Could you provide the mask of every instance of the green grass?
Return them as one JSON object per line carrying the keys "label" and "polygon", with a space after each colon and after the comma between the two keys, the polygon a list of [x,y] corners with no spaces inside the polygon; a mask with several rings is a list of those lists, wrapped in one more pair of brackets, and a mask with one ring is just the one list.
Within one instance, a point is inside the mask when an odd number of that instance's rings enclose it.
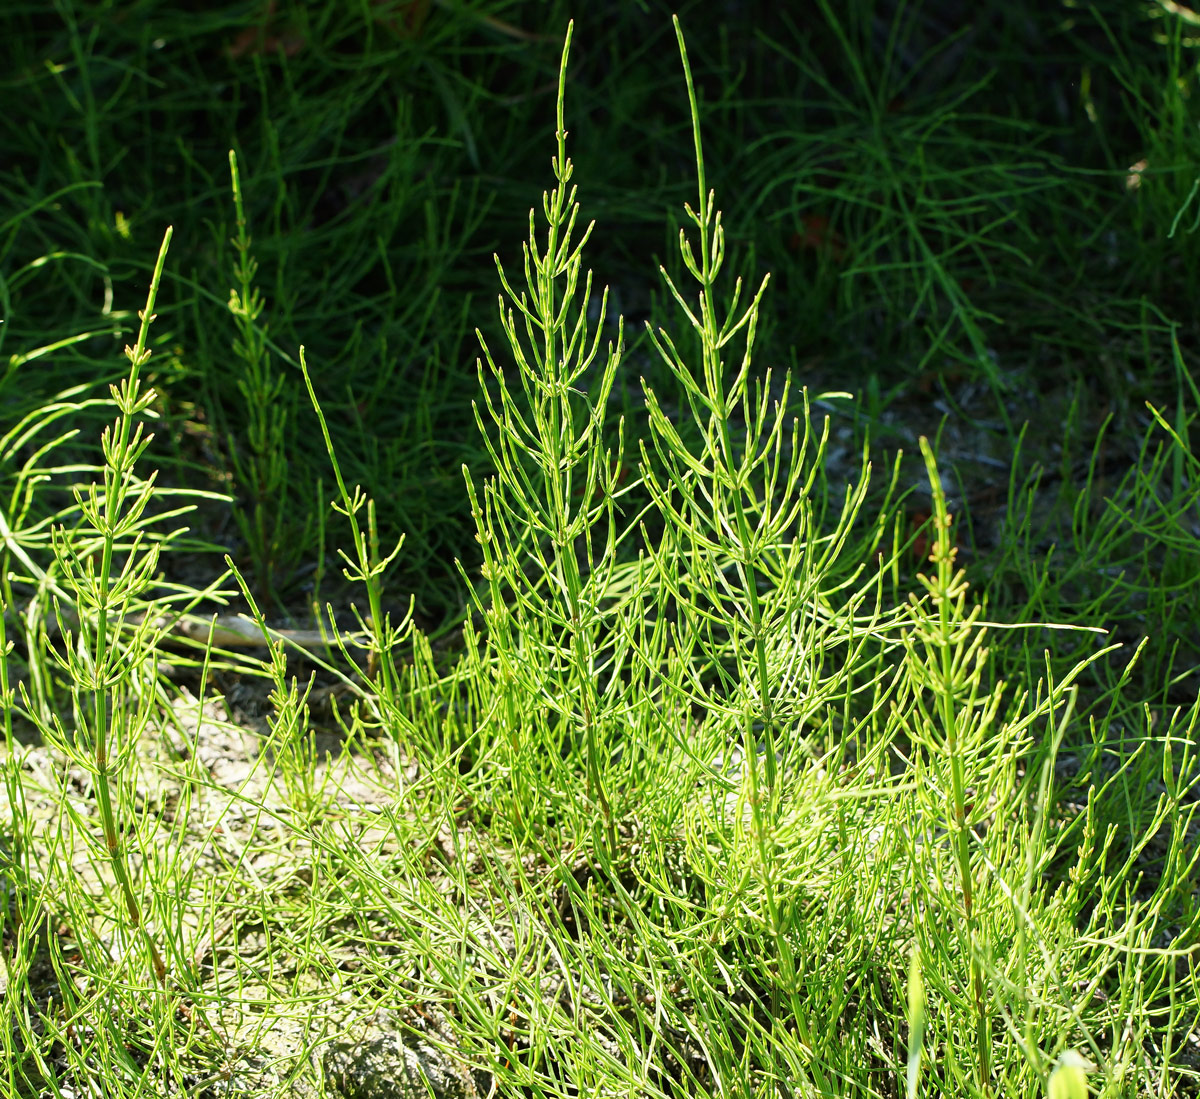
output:
{"label": "green grass", "polygon": [[[0,868],[3,1095],[792,1095],[1183,1096],[1197,1091],[1196,737],[1200,710],[1200,464],[1195,453],[1194,45],[1186,10],[1158,4],[981,8],[965,23],[950,4],[829,3],[803,24],[778,5],[685,6],[675,20],[656,2],[570,21],[566,6],[496,2],[206,7],[9,6],[0,30],[9,52],[0,254],[0,687],[4,725]],[[373,1057],[371,1027],[404,1035],[408,1080],[348,1082]]]}

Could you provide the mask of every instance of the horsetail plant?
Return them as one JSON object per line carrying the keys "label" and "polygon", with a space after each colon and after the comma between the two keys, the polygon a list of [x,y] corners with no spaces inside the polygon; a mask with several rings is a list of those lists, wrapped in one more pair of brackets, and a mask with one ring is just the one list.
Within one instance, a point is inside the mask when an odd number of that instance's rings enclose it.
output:
{"label": "horsetail plant", "polygon": [[[933,501],[930,574],[916,574],[923,593],[909,595],[910,626],[904,637],[906,689],[894,712],[911,746],[907,763],[915,783],[919,839],[912,845],[914,931],[926,973],[933,967],[951,975],[971,1004],[974,1070],[979,1095],[995,1093],[993,1020],[1003,1020],[1028,1069],[1044,1080],[1045,1055],[1039,1049],[1040,1030],[1045,996],[1035,990],[1044,977],[1029,959],[1050,957],[1045,930],[1033,919],[1035,876],[1047,849],[1045,817],[1052,800],[1053,763],[1075,706],[1076,680],[1084,669],[1118,646],[1110,646],[1086,655],[1068,675],[1040,683],[1032,706],[1024,692],[1003,709],[1006,683],[985,684],[988,630],[1006,624],[984,621],[981,601],[969,605],[965,570],[958,566],[951,516],[930,442],[919,438]],[[1034,747],[1033,729],[1048,725],[1036,752],[1037,765],[1020,766]],[[1050,1089],[1077,1085],[1070,1072]],[[947,1072],[962,1079],[947,1053]],[[990,823],[1012,819],[1019,823],[1007,827]],[[947,847],[952,870],[941,861]],[[1095,627],[1056,627],[1089,631]]]}
{"label": "horsetail plant", "polygon": [[[592,277],[589,270],[576,308],[583,251],[594,222],[573,242],[579,207],[566,148],[564,97],[572,28],[569,24],[561,58],[557,103],[556,152],[551,165],[557,185],[542,199],[546,230],[544,249],[538,242],[534,211],[530,211],[529,241],[523,246],[526,290],[514,290],[498,256],[495,261],[504,293],[500,299],[500,317],[529,412],[521,411],[507,373],[477,331],[495,395],[481,361],[478,366],[484,405],[497,433],[492,439],[477,402],[475,416],[496,471],[480,490],[465,465],[464,473],[482,555],[488,597],[476,592],[476,606],[487,621],[489,650],[507,687],[538,699],[563,722],[566,759],[577,760],[582,752],[588,798],[598,810],[609,853],[617,849],[616,820],[601,761],[607,755],[602,728],[606,723],[596,677],[613,611],[602,607],[616,564],[615,504],[623,442],[606,451],[601,440],[604,412],[622,353],[624,336],[609,344],[594,401],[579,390],[600,349],[601,326],[589,338],[588,315]],[[496,715],[506,728],[502,740],[515,755],[524,751],[516,700],[507,712]],[[565,690],[547,692],[545,685],[563,674]],[[605,528],[599,553],[595,545],[597,528]],[[604,289],[599,315],[606,315],[608,292]]]}
{"label": "horsetail plant", "polygon": [[[980,924],[975,905],[965,758],[977,749],[966,737],[981,738],[996,716],[1000,695],[998,690],[985,700],[983,712],[974,711],[979,669],[986,658],[985,632],[973,628],[983,609],[977,605],[964,615],[967,586],[963,571],[955,567],[956,548],[953,543],[950,518],[932,450],[924,436],[919,442],[934,496],[934,538],[931,559],[937,571],[932,578],[919,573],[918,578],[933,600],[934,616],[931,620],[914,613],[915,632],[923,644],[928,658],[917,673],[928,682],[934,699],[935,714],[926,715],[939,726],[950,771],[947,813],[952,844],[959,872],[963,919],[970,958],[971,980],[976,1010],[978,1068],[980,1088],[986,1093],[990,1079],[990,1029],[979,943]],[[920,694],[916,695],[917,708],[924,708]]]}
{"label": "horsetail plant", "polygon": [[283,374],[274,370],[266,343],[265,326],[260,321],[265,302],[254,283],[258,265],[252,254],[236,152],[228,151],[237,232],[231,242],[236,254],[234,273],[237,285],[230,290],[227,308],[235,320],[239,334],[231,348],[242,365],[235,382],[247,416],[245,454],[231,432],[227,440],[236,484],[246,486],[249,507],[233,513],[251,557],[260,603],[267,606],[283,573],[290,568],[300,548],[307,544],[307,537],[295,537],[288,497],[288,461],[285,451],[285,436],[295,391]]}
{"label": "horsetail plant", "polygon": [[[389,1016],[401,1033],[387,1043],[412,1068],[410,1036],[425,1035],[419,1071],[465,1094],[1040,1096],[1181,1094],[1199,1009],[1189,980],[1197,936],[1194,743],[1200,705],[1182,717],[1107,680],[1074,682],[1106,652],[1045,653],[1003,643],[1029,614],[984,615],[999,589],[959,569],[949,506],[928,443],[921,444],[933,496],[932,566],[913,578],[908,518],[866,496],[867,454],[847,472],[813,411],[824,403],[768,371],[766,279],[724,287],[719,278],[738,262],[705,177],[699,96],[677,21],[700,183],[666,288],[687,322],[650,331],[664,384],[643,382],[647,413],[635,479],[623,482],[624,428],[608,410],[623,350],[622,329],[605,356],[581,259],[592,228],[580,221],[563,107],[571,30],[560,59],[552,188],[531,220],[522,285],[498,263],[506,351],[481,341],[476,419],[492,464],[465,474],[483,561],[459,648],[437,653],[411,617],[389,620],[382,582],[402,544],[381,537],[388,497],[372,473],[358,486],[335,457],[336,415],[321,412],[303,347],[299,359],[337,481],[335,509],[346,515],[345,578],[367,589],[356,633],[327,635],[339,656],[321,674],[359,688],[350,719],[318,702],[342,694],[299,685],[252,576],[235,573],[251,615],[273,648],[254,668],[274,686],[267,735],[215,720],[206,670],[171,689],[154,664],[169,580],[155,575],[166,489],[136,472],[148,449],[145,350],[162,253],[101,467],[45,466],[46,448],[26,443],[60,416],[58,402],[0,439],[20,495],[35,476],[52,491],[53,513],[1,508],[0,599],[25,619],[11,677],[0,658],[0,704],[13,686],[45,737],[44,753],[10,753],[3,762],[15,836],[0,839],[0,982],[6,982],[0,1094],[349,1094],[350,1075],[330,1068]],[[1129,481],[1147,509],[1105,518],[1187,546],[1188,414],[1158,420],[1179,450],[1144,456]],[[238,276],[239,336],[263,348],[249,261]],[[418,750],[388,759],[360,735],[368,721]],[[53,527],[56,558],[41,572],[25,550]],[[52,785],[53,823],[26,793]],[[1013,698],[989,672],[1015,665]],[[1176,497],[1163,507],[1152,493],[1167,473]],[[48,953],[58,984],[30,980]],[[321,759],[333,723],[344,754]],[[61,477],[84,480],[75,509]],[[1109,539],[1089,559],[1118,564]],[[25,714],[4,713],[19,741]],[[1089,490],[1076,515],[1095,522]],[[46,675],[51,653],[67,674]]]}
{"label": "horsetail plant", "polygon": [[134,470],[153,438],[141,422],[158,397],[154,391],[141,386],[140,371],[152,355],[146,344],[172,231],[168,226],[158,254],[135,346],[125,348],[130,370],[120,385],[109,388],[119,416],[102,434],[103,484],[74,489],[82,524],[73,530],[56,529],[53,550],[63,572],[63,587],[75,604],[69,611],[56,599],[55,612],[63,639],[62,652],[50,648],[50,656],[70,675],[74,731],[68,734],[56,714],[48,723],[33,715],[44,738],[92,775],[103,834],[103,843],[133,935],[141,941],[158,983],[165,984],[169,970],[150,927],[135,883],[126,837],[139,835],[116,817],[124,771],[134,758],[137,739],[148,720],[155,693],[137,680],[155,675],[155,648],[160,628],[150,613],[131,621],[130,609],[146,596],[156,579],[162,541],[147,537],[148,507],[156,497],[156,473],[143,480]]}
{"label": "horsetail plant", "polygon": [[[383,607],[383,577],[402,549],[406,537],[402,533],[386,555],[381,549],[375,502],[358,484],[348,490],[324,412],[314,389],[308,368],[305,349],[301,347],[299,353],[302,376],[319,424],[338,490],[338,497],[331,505],[334,511],[345,516],[349,524],[353,548],[353,557],[340,547],[337,552],[345,564],[343,575],[350,583],[361,583],[367,592],[368,618],[364,620],[358,608],[354,608],[367,657],[366,678],[376,682],[384,710],[394,719],[400,712],[395,650],[412,632],[414,599],[410,597],[408,607],[398,624]],[[358,666],[344,637],[334,630],[330,640],[353,666]],[[262,628],[265,623],[256,607],[256,616]],[[365,528],[359,517],[365,509]],[[334,621],[331,608],[328,617]]]}
{"label": "horsetail plant", "polygon": [[[680,230],[679,247],[685,269],[699,285],[698,301],[690,303],[664,267],[659,270],[687,320],[698,363],[662,328],[650,331],[652,343],[679,386],[702,443],[691,448],[662,395],[645,385],[651,444],[641,441],[641,476],[660,518],[661,538],[645,538],[657,580],[676,608],[674,645],[692,662],[686,681],[663,684],[666,690],[712,717],[709,733],[736,730],[744,760],[751,849],[743,851],[757,871],[766,928],[781,967],[779,989],[786,990],[796,1025],[803,1025],[797,995],[800,961],[793,955],[794,893],[778,850],[785,819],[794,809],[780,766],[794,773],[804,746],[801,727],[847,693],[869,639],[880,637],[880,610],[857,615],[875,583],[869,578],[836,609],[830,595],[848,584],[832,579],[867,491],[866,464],[857,483],[849,487],[829,531],[821,531],[825,505],[813,506],[829,421],[814,445],[808,393],[803,394],[803,423],[789,411],[790,376],[775,393],[770,369],[757,378],[750,373],[760,306],[768,281],[765,277],[741,312],[742,281],[737,278],[725,317],[719,314],[717,280],[727,256],[724,231],[713,191],[707,190],[698,103],[679,19],[674,22],[689,97],[699,190],[698,205],[684,210],[699,236],[698,250]],[[731,846],[741,847],[742,822],[707,821]],[[845,646],[838,668],[822,678],[826,646]],[[739,366],[728,379],[726,357],[739,336],[743,347]],[[702,747],[702,767],[713,752],[726,749],[714,744]],[[708,780],[720,786],[731,780],[708,769]]]}

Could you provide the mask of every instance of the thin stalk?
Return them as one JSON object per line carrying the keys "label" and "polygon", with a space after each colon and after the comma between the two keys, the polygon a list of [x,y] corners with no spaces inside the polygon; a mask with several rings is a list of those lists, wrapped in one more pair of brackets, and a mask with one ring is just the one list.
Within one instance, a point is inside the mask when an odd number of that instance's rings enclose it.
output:
{"label": "thin stalk", "polygon": [[[775,715],[768,665],[767,623],[758,589],[762,576],[758,561],[762,533],[752,530],[745,504],[748,470],[738,471],[730,424],[731,406],[741,394],[749,424],[752,412],[745,394],[746,372],[755,339],[758,307],[770,277],[764,278],[754,298],[740,319],[735,319],[740,286],[739,278],[728,320],[718,328],[713,286],[725,258],[724,231],[706,182],[698,102],[680,22],[673,17],[689,97],[698,181],[698,211],[687,210],[700,232],[700,259],[698,265],[681,229],[679,242],[685,265],[701,285],[699,328],[706,393],[719,435],[720,456],[714,455],[714,507],[721,485],[730,489],[738,544],[734,554],[744,578],[742,588],[747,600],[759,705],[762,719],[765,791],[760,789],[753,713],[748,706],[743,718],[743,751],[747,766],[756,851],[761,867],[767,918],[780,960],[783,982],[796,1021],[803,1017],[797,989],[796,968],[777,897],[772,870],[773,855],[768,842],[768,820],[774,820],[778,805]],[[721,349],[744,325],[747,330],[742,368],[729,393],[724,385]]]}
{"label": "thin stalk", "polygon": [[[680,49],[691,110],[697,169],[701,261],[700,266],[703,301],[701,312],[704,372],[710,393],[715,399],[714,415],[717,421],[725,461],[732,466],[734,454],[722,374],[720,348],[725,339],[717,328],[713,286],[724,256],[724,236],[719,214],[716,214],[711,250],[707,228],[714,215],[712,204],[713,195],[707,191],[698,105],[684,39],[678,17],[674,15],[673,20]],[[747,518],[742,493],[735,484],[732,496],[740,546],[745,548],[743,562],[747,575],[746,592],[749,604],[764,725],[767,798],[773,800],[777,777],[776,771],[773,706],[769,684],[762,609],[758,591],[759,571],[756,567],[755,541]],[[749,729],[745,750],[749,759],[755,750]],[[752,319],[749,340],[753,339],[754,323]],[[765,278],[759,296],[767,283]]]}
{"label": "thin stalk", "polygon": [[[531,412],[527,422],[510,393],[508,379],[480,334],[481,347],[499,393],[498,404],[490,395],[479,363],[483,402],[499,433],[493,443],[477,406],[476,420],[498,474],[485,488],[482,510],[467,471],[468,488],[484,558],[483,575],[490,580],[490,606],[480,603],[480,610],[492,620],[488,643],[504,664],[514,645],[535,641],[562,655],[564,681],[553,709],[569,727],[573,756],[582,755],[587,801],[597,808],[605,838],[600,846],[615,856],[618,841],[612,804],[605,783],[601,737],[604,715],[595,677],[598,631],[609,611],[600,609],[615,546],[612,512],[618,464],[600,443],[603,415],[622,350],[622,337],[609,347],[596,401],[587,405],[587,423],[578,433],[572,395],[598,352],[602,333],[599,324],[589,337],[587,311],[592,275],[587,275],[577,318],[570,318],[582,268],[582,252],[594,226],[588,224],[578,241],[571,241],[579,210],[567,152],[564,113],[567,67],[573,28],[569,25],[561,58],[556,113],[556,152],[551,161],[556,184],[541,202],[548,233],[543,246],[537,239],[534,211],[524,255],[527,291],[515,292],[498,257],[496,263],[503,291],[499,314]],[[607,516],[608,543],[598,563],[589,545],[593,529]],[[520,680],[539,693],[543,686],[515,664],[504,669],[510,687]],[[549,594],[543,594],[526,571],[526,563],[550,577]],[[578,558],[580,538],[587,544],[587,570]],[[528,349],[518,330],[514,309],[523,319]],[[601,300],[601,314],[606,312],[607,292]],[[522,720],[515,710],[506,720]]]}
{"label": "thin stalk", "polygon": [[956,705],[954,687],[959,671],[955,666],[955,654],[964,626],[957,620],[967,585],[961,571],[953,571],[957,550],[953,543],[951,520],[932,450],[927,439],[921,436],[920,446],[932,488],[935,530],[932,556],[937,570],[937,578],[928,586],[937,610],[936,643],[941,674],[937,685],[937,705],[950,767],[949,812],[952,842],[959,871],[972,986],[976,1010],[976,1039],[980,1088],[986,1093],[990,1090],[991,1071],[990,1062],[991,1026],[986,1012],[983,968],[978,949],[979,926],[974,911],[973,881],[970,856],[970,830],[967,825],[965,769],[958,727],[959,717]]}
{"label": "thin stalk", "polygon": [[[588,794],[595,797],[603,818],[611,857],[616,855],[617,841],[612,811],[600,766],[600,750],[596,734],[596,685],[591,671],[592,655],[583,625],[581,601],[583,582],[569,529],[569,503],[564,477],[552,475],[546,479],[553,497],[552,519],[557,563],[561,571],[570,613],[572,644],[579,687],[586,745]],[[562,381],[559,375],[559,327],[555,322],[555,277],[558,273],[559,236],[567,185],[572,173],[572,165],[566,155],[564,112],[566,72],[573,27],[573,21],[568,27],[561,57],[556,133],[557,151],[553,166],[559,184],[553,191],[547,243],[547,264],[539,269],[542,314],[545,320],[543,347],[545,368],[552,371],[556,396]],[[550,440],[562,439],[560,414],[564,411],[557,398],[549,401],[550,419]],[[561,468],[556,453],[556,468]]]}
{"label": "thin stalk", "polygon": [[132,422],[136,413],[145,407],[146,396],[139,392],[139,368],[151,357],[146,342],[173,228],[168,227],[158,254],[135,347],[126,351],[130,361],[129,377],[116,395],[120,409],[115,443],[107,451],[103,508],[101,562],[97,574],[97,614],[94,645],[96,671],[92,694],[92,721],[97,799],[108,855],[125,901],[130,923],[144,940],[158,982],[165,984],[167,969],[151,933],[145,925],[134,890],[125,852],[119,837],[110,788],[109,739],[117,731],[110,727],[109,695],[113,684],[109,677],[114,655],[110,639],[111,581],[115,543],[129,486],[130,467],[125,460],[141,435]]}
{"label": "thin stalk", "polygon": [[[301,347],[299,353],[301,369],[307,391],[317,417],[336,481],[339,497],[331,506],[347,518],[351,529],[354,558],[341,549],[339,553],[345,563],[343,574],[348,581],[362,583],[366,589],[369,609],[371,642],[368,648],[368,678],[378,681],[383,700],[389,713],[395,713],[400,705],[398,678],[393,653],[396,646],[408,633],[412,624],[412,599],[401,623],[394,626],[382,607],[382,577],[404,546],[405,536],[401,535],[392,549],[385,556],[380,547],[374,500],[366,495],[361,486],[355,485],[352,491],[346,486],[325,415],[315,392],[308,369],[305,347]],[[360,526],[358,514],[366,506],[366,531]]]}

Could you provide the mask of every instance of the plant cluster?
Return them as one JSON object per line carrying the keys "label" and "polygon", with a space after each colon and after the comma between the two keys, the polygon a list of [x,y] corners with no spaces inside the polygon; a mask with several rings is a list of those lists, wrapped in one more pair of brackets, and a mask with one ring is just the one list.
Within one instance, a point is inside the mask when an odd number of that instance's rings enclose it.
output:
{"label": "plant cluster", "polygon": [[[1050,284],[1055,264],[1128,242],[1100,218],[1083,240],[1059,222],[1099,209],[1102,165],[1068,163],[1039,107],[1002,116],[991,76],[938,86],[979,33],[941,34],[953,4],[822,4],[815,31],[767,13],[744,55],[787,65],[807,91],[789,98],[750,65],[711,94],[730,40],[672,30],[687,96],[635,127],[638,142],[683,136],[694,182],[637,333],[584,262],[617,255],[601,216],[639,223],[601,183],[595,223],[582,217],[603,128],[633,126],[636,90],[593,103],[599,76],[625,73],[629,58],[557,40],[552,185],[519,229],[501,220],[497,314],[443,301],[493,209],[454,172],[524,148],[477,77],[471,34],[527,44],[519,3],[275,7],[249,30],[211,14],[226,66],[249,66],[264,102],[262,143],[225,154],[233,188],[194,149],[180,163],[229,207],[193,269],[174,268],[166,229],[122,371],[97,390],[93,359],[133,318],[115,308],[114,272],[138,272],[128,225],[173,211],[113,207],[108,141],[140,124],[128,100],[134,32],[118,25],[110,65],[97,64],[104,33],[64,3],[48,45],[70,55],[49,77],[79,115],[64,154],[78,180],[54,190],[38,175],[2,177],[19,210],[3,248],[5,336],[18,345],[0,382],[0,704],[0,924],[4,1095],[457,1094],[1160,1096],[1194,1093],[1200,1028],[1195,890],[1200,533],[1189,329],[1167,293],[1129,305],[1127,278],[1113,288],[1106,409],[1079,378],[1037,388],[1009,359],[1053,295],[1064,349],[1087,355],[1090,287]],[[1187,16],[1161,4],[1166,93],[1116,44],[1129,16],[1112,11],[1077,32],[1084,114],[1093,127],[1120,101],[1151,141],[1120,182],[1142,249],[1173,249],[1191,207]],[[343,102],[361,108],[399,58],[427,78],[448,134],[418,131],[412,102],[396,110],[391,140],[321,161],[307,149],[333,120],[312,107],[354,47],[367,59]],[[466,383],[446,370],[470,319],[479,348],[469,428],[442,435]],[[748,141],[747,197],[726,220],[716,203],[734,179],[724,157],[754,111],[769,122]],[[304,180],[320,182],[304,210],[311,287],[293,281],[287,232]],[[391,1018],[400,1052],[387,1070],[364,1034]],[[845,364],[865,347],[885,360],[851,393]],[[1102,42],[1126,100],[1096,88]],[[760,253],[729,228],[743,217],[766,226]],[[921,461],[879,460],[880,448],[910,438]],[[540,98],[533,75],[511,78],[512,102]],[[1192,242],[1182,237],[1171,269],[1193,280]],[[783,331],[833,315],[807,345]],[[40,236],[66,224],[79,235],[74,250]],[[55,337],[30,340],[36,302]],[[458,498],[470,538],[447,538]],[[1025,32],[1006,24],[996,64]],[[361,315],[334,315],[352,287]],[[48,33],[27,13],[25,42]]]}

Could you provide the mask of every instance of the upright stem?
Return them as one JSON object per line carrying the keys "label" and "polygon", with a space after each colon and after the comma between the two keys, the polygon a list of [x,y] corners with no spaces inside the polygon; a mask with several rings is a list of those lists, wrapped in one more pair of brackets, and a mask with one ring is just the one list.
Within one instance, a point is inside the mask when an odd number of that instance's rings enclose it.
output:
{"label": "upright stem", "polygon": [[936,581],[927,582],[938,613],[936,641],[940,664],[937,686],[937,704],[950,766],[951,784],[949,803],[950,830],[959,872],[972,987],[976,1010],[976,1036],[980,1087],[986,1094],[990,1089],[990,1059],[991,1027],[986,1011],[984,983],[978,938],[978,923],[974,909],[973,880],[970,858],[970,833],[967,817],[965,770],[954,687],[956,676],[955,655],[964,625],[959,620],[966,586],[962,573],[955,573],[954,566],[957,551],[953,543],[951,522],[935,461],[927,439],[921,437],[920,443],[931,485],[934,503],[935,538],[933,556],[937,569]]}
{"label": "upright stem", "polygon": [[96,790],[106,848],[125,902],[130,922],[144,940],[157,980],[164,984],[168,970],[149,930],[145,925],[134,890],[125,852],[119,837],[110,786],[109,742],[115,735],[116,713],[110,714],[109,697],[113,681],[111,674],[114,652],[110,643],[111,577],[116,539],[129,486],[131,444],[134,414],[144,405],[145,397],[139,391],[139,370],[149,356],[146,343],[172,231],[168,226],[157,259],[135,348],[126,350],[131,364],[124,388],[117,393],[121,413],[116,423],[116,439],[110,439],[106,454],[103,512],[100,524],[101,560],[97,573],[94,678],[92,694],[92,727],[95,743]]}
{"label": "upright stem", "polygon": [[712,194],[707,190],[698,103],[681,26],[676,15],[674,21],[686,82],[692,119],[699,191],[697,212],[692,215],[700,232],[700,261],[697,267],[681,231],[684,260],[701,285],[700,321],[704,382],[719,437],[720,455],[713,455],[714,501],[723,487],[732,498],[738,557],[747,604],[764,741],[765,791],[760,791],[753,714],[748,706],[743,719],[743,748],[750,786],[750,801],[757,847],[762,869],[766,908],[787,988],[795,996],[795,966],[775,894],[766,823],[775,816],[777,790],[775,715],[768,665],[765,617],[758,589],[761,577],[759,533],[751,529],[744,497],[747,486],[738,472],[730,425],[730,410],[746,380],[743,372],[727,394],[720,348],[743,323],[748,323],[744,363],[748,363],[754,340],[758,301],[766,287],[765,279],[754,301],[739,322],[728,321],[725,331],[717,326],[714,286],[724,258],[724,235],[719,213],[714,212]]}

